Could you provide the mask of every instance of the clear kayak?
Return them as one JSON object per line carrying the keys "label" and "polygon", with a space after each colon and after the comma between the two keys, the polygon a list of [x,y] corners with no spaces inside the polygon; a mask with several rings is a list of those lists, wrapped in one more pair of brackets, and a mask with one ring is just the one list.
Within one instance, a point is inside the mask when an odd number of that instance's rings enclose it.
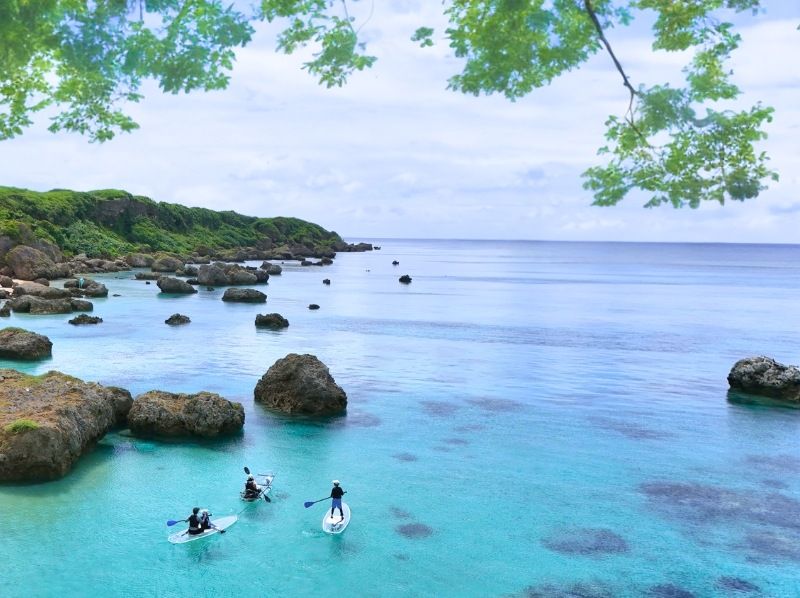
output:
{"label": "clear kayak", "polygon": [[271,502],[268,496],[272,489],[272,484],[275,476],[272,472],[267,474],[259,474],[256,477],[256,481],[260,488],[259,492],[255,495],[246,493],[246,491],[241,491],[240,494],[241,499],[247,502],[255,502],[262,498],[267,502]]}
{"label": "clear kayak", "polygon": [[205,531],[201,534],[190,535],[187,530],[183,530],[172,534],[168,537],[170,543],[179,544],[189,542],[211,536],[217,534],[220,530],[224,530],[234,524],[239,518],[235,515],[228,516],[212,519],[211,522],[216,528],[211,528]]}
{"label": "clear kayak", "polygon": [[334,534],[342,533],[349,524],[351,517],[351,511],[349,507],[346,503],[342,502],[342,508],[344,515],[343,520],[337,508],[331,517],[331,509],[328,508],[322,520],[322,530],[327,533]]}

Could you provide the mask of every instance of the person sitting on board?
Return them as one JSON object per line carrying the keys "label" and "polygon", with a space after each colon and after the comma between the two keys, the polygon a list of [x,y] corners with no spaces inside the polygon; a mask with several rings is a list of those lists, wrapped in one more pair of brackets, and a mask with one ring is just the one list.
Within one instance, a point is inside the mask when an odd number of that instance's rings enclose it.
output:
{"label": "person sitting on board", "polygon": [[210,514],[207,509],[203,509],[200,514],[200,526],[203,531],[210,529],[216,529],[216,527],[211,523],[210,518]]}
{"label": "person sitting on board", "polygon": [[253,475],[249,475],[246,482],[245,487],[245,498],[254,498],[258,497],[261,489],[259,485],[257,484]]}
{"label": "person sitting on board", "polygon": [[334,486],[331,491],[332,504],[331,513],[331,519],[333,518],[335,509],[339,508],[340,516],[341,514],[340,522],[344,520],[344,516],[342,506],[342,496],[347,493],[340,487],[340,480],[332,480],[333,486]]}
{"label": "person sitting on board", "polygon": [[198,514],[200,510],[199,507],[195,507],[192,509],[192,513],[187,519],[183,520],[189,523],[188,534],[193,535],[201,534],[205,531],[202,527],[201,522],[201,518]]}

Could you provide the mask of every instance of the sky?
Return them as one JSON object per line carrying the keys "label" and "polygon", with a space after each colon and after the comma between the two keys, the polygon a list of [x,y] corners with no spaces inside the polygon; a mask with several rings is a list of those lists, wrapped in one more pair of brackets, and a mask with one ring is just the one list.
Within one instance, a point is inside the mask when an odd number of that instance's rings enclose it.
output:
{"label": "sky", "polygon": [[[777,109],[761,146],[782,178],[756,199],[691,209],[643,209],[644,197],[631,197],[614,207],[593,207],[591,194],[582,188],[581,172],[600,161],[595,152],[602,145],[605,118],[624,113],[629,98],[607,54],[599,53],[581,68],[513,103],[499,96],[474,97],[445,90],[448,77],[459,72],[461,63],[441,40],[432,48],[420,48],[408,39],[421,24],[444,30],[441,2],[430,0],[376,0],[369,20],[370,1],[349,4],[370,52],[379,58],[372,69],[354,75],[344,88],[326,89],[300,68],[306,56],[275,53],[275,26],[260,25],[251,45],[239,50],[229,89],[220,92],[164,95],[152,83],[145,86],[145,99],[128,110],[142,127],[104,144],[91,144],[81,135],[47,133],[47,119],[42,117],[19,138],[0,142],[0,184],[40,190],[117,188],[163,201],[263,216],[293,216],[315,222],[353,242],[381,238],[427,238],[784,243],[800,243],[800,1],[767,0],[765,15],[739,18],[742,43],[733,60],[734,80],[743,90],[743,106],[760,101]],[[678,82],[689,54],[653,52],[646,22],[608,32],[609,40],[634,83]]]}

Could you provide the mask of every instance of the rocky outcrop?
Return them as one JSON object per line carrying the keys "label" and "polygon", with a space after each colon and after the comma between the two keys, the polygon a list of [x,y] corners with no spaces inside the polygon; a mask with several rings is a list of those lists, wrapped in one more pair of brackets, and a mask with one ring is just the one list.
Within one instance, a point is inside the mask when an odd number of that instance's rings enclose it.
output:
{"label": "rocky outcrop", "polygon": [[177,278],[167,277],[162,277],[157,280],[157,285],[160,289],[162,293],[183,294],[190,294],[199,292],[194,287],[183,280]]}
{"label": "rocky outcrop", "polygon": [[17,278],[25,280],[34,280],[38,278],[43,278],[52,279],[67,276],[69,272],[68,268],[63,263],[58,265],[44,252],[29,246],[23,245],[18,245],[6,253],[5,259]]}
{"label": "rocky outcrop", "polygon": [[214,393],[202,392],[195,394],[180,394],[157,391],[151,391],[136,397],[127,419],[129,428],[133,434],[140,436],[182,437],[189,436],[212,437],[237,433],[243,428],[245,417],[243,406],[239,403],[229,401]]}
{"label": "rocky outcrop", "polygon": [[138,268],[142,268],[151,267],[156,259],[151,255],[139,253],[133,253],[128,255],[124,258],[126,263],[132,267]]}
{"label": "rocky outcrop", "polygon": [[0,317],[10,317],[11,313],[10,307],[9,307],[7,303],[0,307]]}
{"label": "rocky outcrop", "polygon": [[81,299],[71,298],[70,303],[73,311],[82,312],[93,311],[93,304],[89,301]]}
{"label": "rocky outcrop", "polygon": [[100,297],[106,297],[108,294],[108,288],[103,284],[90,278],[80,277],[81,278],[66,280],[63,287],[73,292],[80,296],[85,296],[97,298]]}
{"label": "rocky outcrop", "polygon": [[183,269],[184,263],[178,258],[171,256],[160,256],[151,264],[151,270],[154,272],[175,272],[178,270]]}
{"label": "rocky outcrop", "polygon": [[324,285],[330,285],[331,283],[330,279],[326,279],[328,278],[324,279],[322,281]]}
{"label": "rocky outcrop", "polygon": [[266,302],[267,298],[267,295],[255,289],[229,288],[223,293],[222,301],[231,302],[262,303]]}
{"label": "rocky outcrop", "polygon": [[258,382],[254,391],[255,401],[275,410],[289,414],[320,415],[331,415],[343,413],[347,406],[347,398],[343,389],[336,384],[327,367],[319,359],[312,355],[290,354],[276,362]]}
{"label": "rocky outcrop", "polygon": [[745,393],[778,399],[794,403],[800,403],[800,368],[782,364],[769,357],[760,356],[744,358],[736,362],[728,375],[727,379],[731,389]]}
{"label": "rocky outcrop", "polygon": [[281,329],[289,326],[288,320],[278,313],[263,314],[258,314],[255,319],[255,326],[260,327],[274,329]]}
{"label": "rocky outcrop", "polygon": [[52,343],[48,337],[19,328],[11,327],[0,329],[0,358],[8,359],[27,360],[37,360],[52,356]]}
{"label": "rocky outcrop", "polygon": [[85,382],[58,372],[50,372],[41,376],[29,376],[16,371],[0,369],[0,405],[5,406],[0,412],[0,481],[13,482],[31,482],[52,480],[64,476],[80,456],[89,451],[100,438],[113,427],[123,424],[132,402],[130,393],[124,389]]}
{"label": "rocky outcrop", "polygon": [[68,314],[73,312],[73,308],[70,299],[53,299],[49,300],[34,296],[24,295],[20,297],[16,297],[8,302],[9,307],[15,312],[24,313],[29,313],[33,315]]}
{"label": "rocky outcrop", "polygon": [[412,278],[407,274],[404,274],[406,275],[402,275],[399,279],[399,282],[405,284],[409,284],[412,282]]}
{"label": "rocky outcrop", "polygon": [[133,275],[136,280],[143,280],[148,281],[157,280],[163,276],[163,274],[156,272],[138,272]]}
{"label": "rocky outcrop", "polygon": [[261,264],[260,268],[266,271],[270,276],[275,275],[282,275],[282,267],[279,265],[271,263],[267,261],[265,261]]}
{"label": "rocky outcrop", "polygon": [[74,318],[69,320],[68,323],[73,325],[77,325],[98,324],[103,322],[102,318],[94,316],[89,316],[85,314],[81,314]]}
{"label": "rocky outcrop", "polygon": [[130,270],[131,266],[122,259],[111,260],[99,258],[89,258],[84,254],[80,254],[74,258],[67,264],[72,274],[89,273],[103,273],[116,272]]}
{"label": "rocky outcrop", "polygon": [[212,264],[200,266],[197,272],[197,279],[200,284],[210,286],[248,285],[267,282],[270,274],[265,270],[252,268],[245,268],[237,264],[228,264],[220,262],[216,262]]}
{"label": "rocky outcrop", "polygon": [[13,285],[13,279],[8,276],[0,275],[0,287],[7,288],[11,288]]}
{"label": "rocky outcrop", "polygon": [[191,321],[189,317],[178,313],[172,315],[167,319],[165,320],[165,324],[172,325],[181,325],[190,323]]}
{"label": "rocky outcrop", "polygon": [[70,292],[64,289],[41,284],[34,282],[21,282],[13,287],[15,298],[26,295],[38,297],[45,299],[57,299],[70,297]]}
{"label": "rocky outcrop", "polygon": [[320,308],[321,307],[317,304],[314,303],[310,304],[309,303],[308,309],[311,310],[319,310]]}

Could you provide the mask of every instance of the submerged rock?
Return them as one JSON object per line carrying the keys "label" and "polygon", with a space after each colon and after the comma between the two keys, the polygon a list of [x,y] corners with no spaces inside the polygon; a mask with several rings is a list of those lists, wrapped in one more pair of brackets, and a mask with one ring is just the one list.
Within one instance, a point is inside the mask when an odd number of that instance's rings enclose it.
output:
{"label": "submerged rock", "polygon": [[239,403],[229,401],[214,393],[202,392],[194,394],[172,393],[154,390],[137,396],[128,415],[128,425],[133,434],[143,436],[181,437],[186,436],[214,437],[236,433],[242,429],[245,420],[244,407]]}
{"label": "submerged rock", "polygon": [[258,314],[255,319],[255,326],[274,329],[278,329],[288,327],[289,323],[287,319],[277,313],[264,314]]}
{"label": "submerged rock", "polygon": [[187,324],[191,322],[190,317],[177,313],[172,315],[167,319],[165,321],[166,324],[171,325],[178,325]]}
{"label": "submerged rock", "polygon": [[747,393],[788,401],[794,403],[800,403],[800,371],[798,367],[784,365],[768,357],[762,356],[744,358],[736,362],[728,375],[727,379],[731,389]]}
{"label": "submerged rock", "polygon": [[0,481],[23,482],[52,480],[64,476],[79,457],[89,451],[100,438],[110,429],[123,423],[132,403],[131,394],[124,389],[85,382],[58,372],[49,372],[41,376],[28,376],[16,370],[0,370],[0,404],[5,406],[0,412]]}
{"label": "submerged rock", "polygon": [[343,389],[337,385],[328,368],[319,359],[312,355],[289,354],[284,358],[277,360],[257,384],[254,391],[255,401],[264,404],[269,408],[288,414],[331,415],[345,412],[347,405],[347,397]]}
{"label": "submerged rock", "polygon": [[253,289],[229,288],[223,293],[222,301],[231,302],[264,303],[267,299],[267,295],[257,290]]}
{"label": "submerged rock", "polygon": [[0,358],[8,359],[29,360],[37,360],[52,356],[52,343],[48,337],[19,328],[11,327],[0,329]]}

